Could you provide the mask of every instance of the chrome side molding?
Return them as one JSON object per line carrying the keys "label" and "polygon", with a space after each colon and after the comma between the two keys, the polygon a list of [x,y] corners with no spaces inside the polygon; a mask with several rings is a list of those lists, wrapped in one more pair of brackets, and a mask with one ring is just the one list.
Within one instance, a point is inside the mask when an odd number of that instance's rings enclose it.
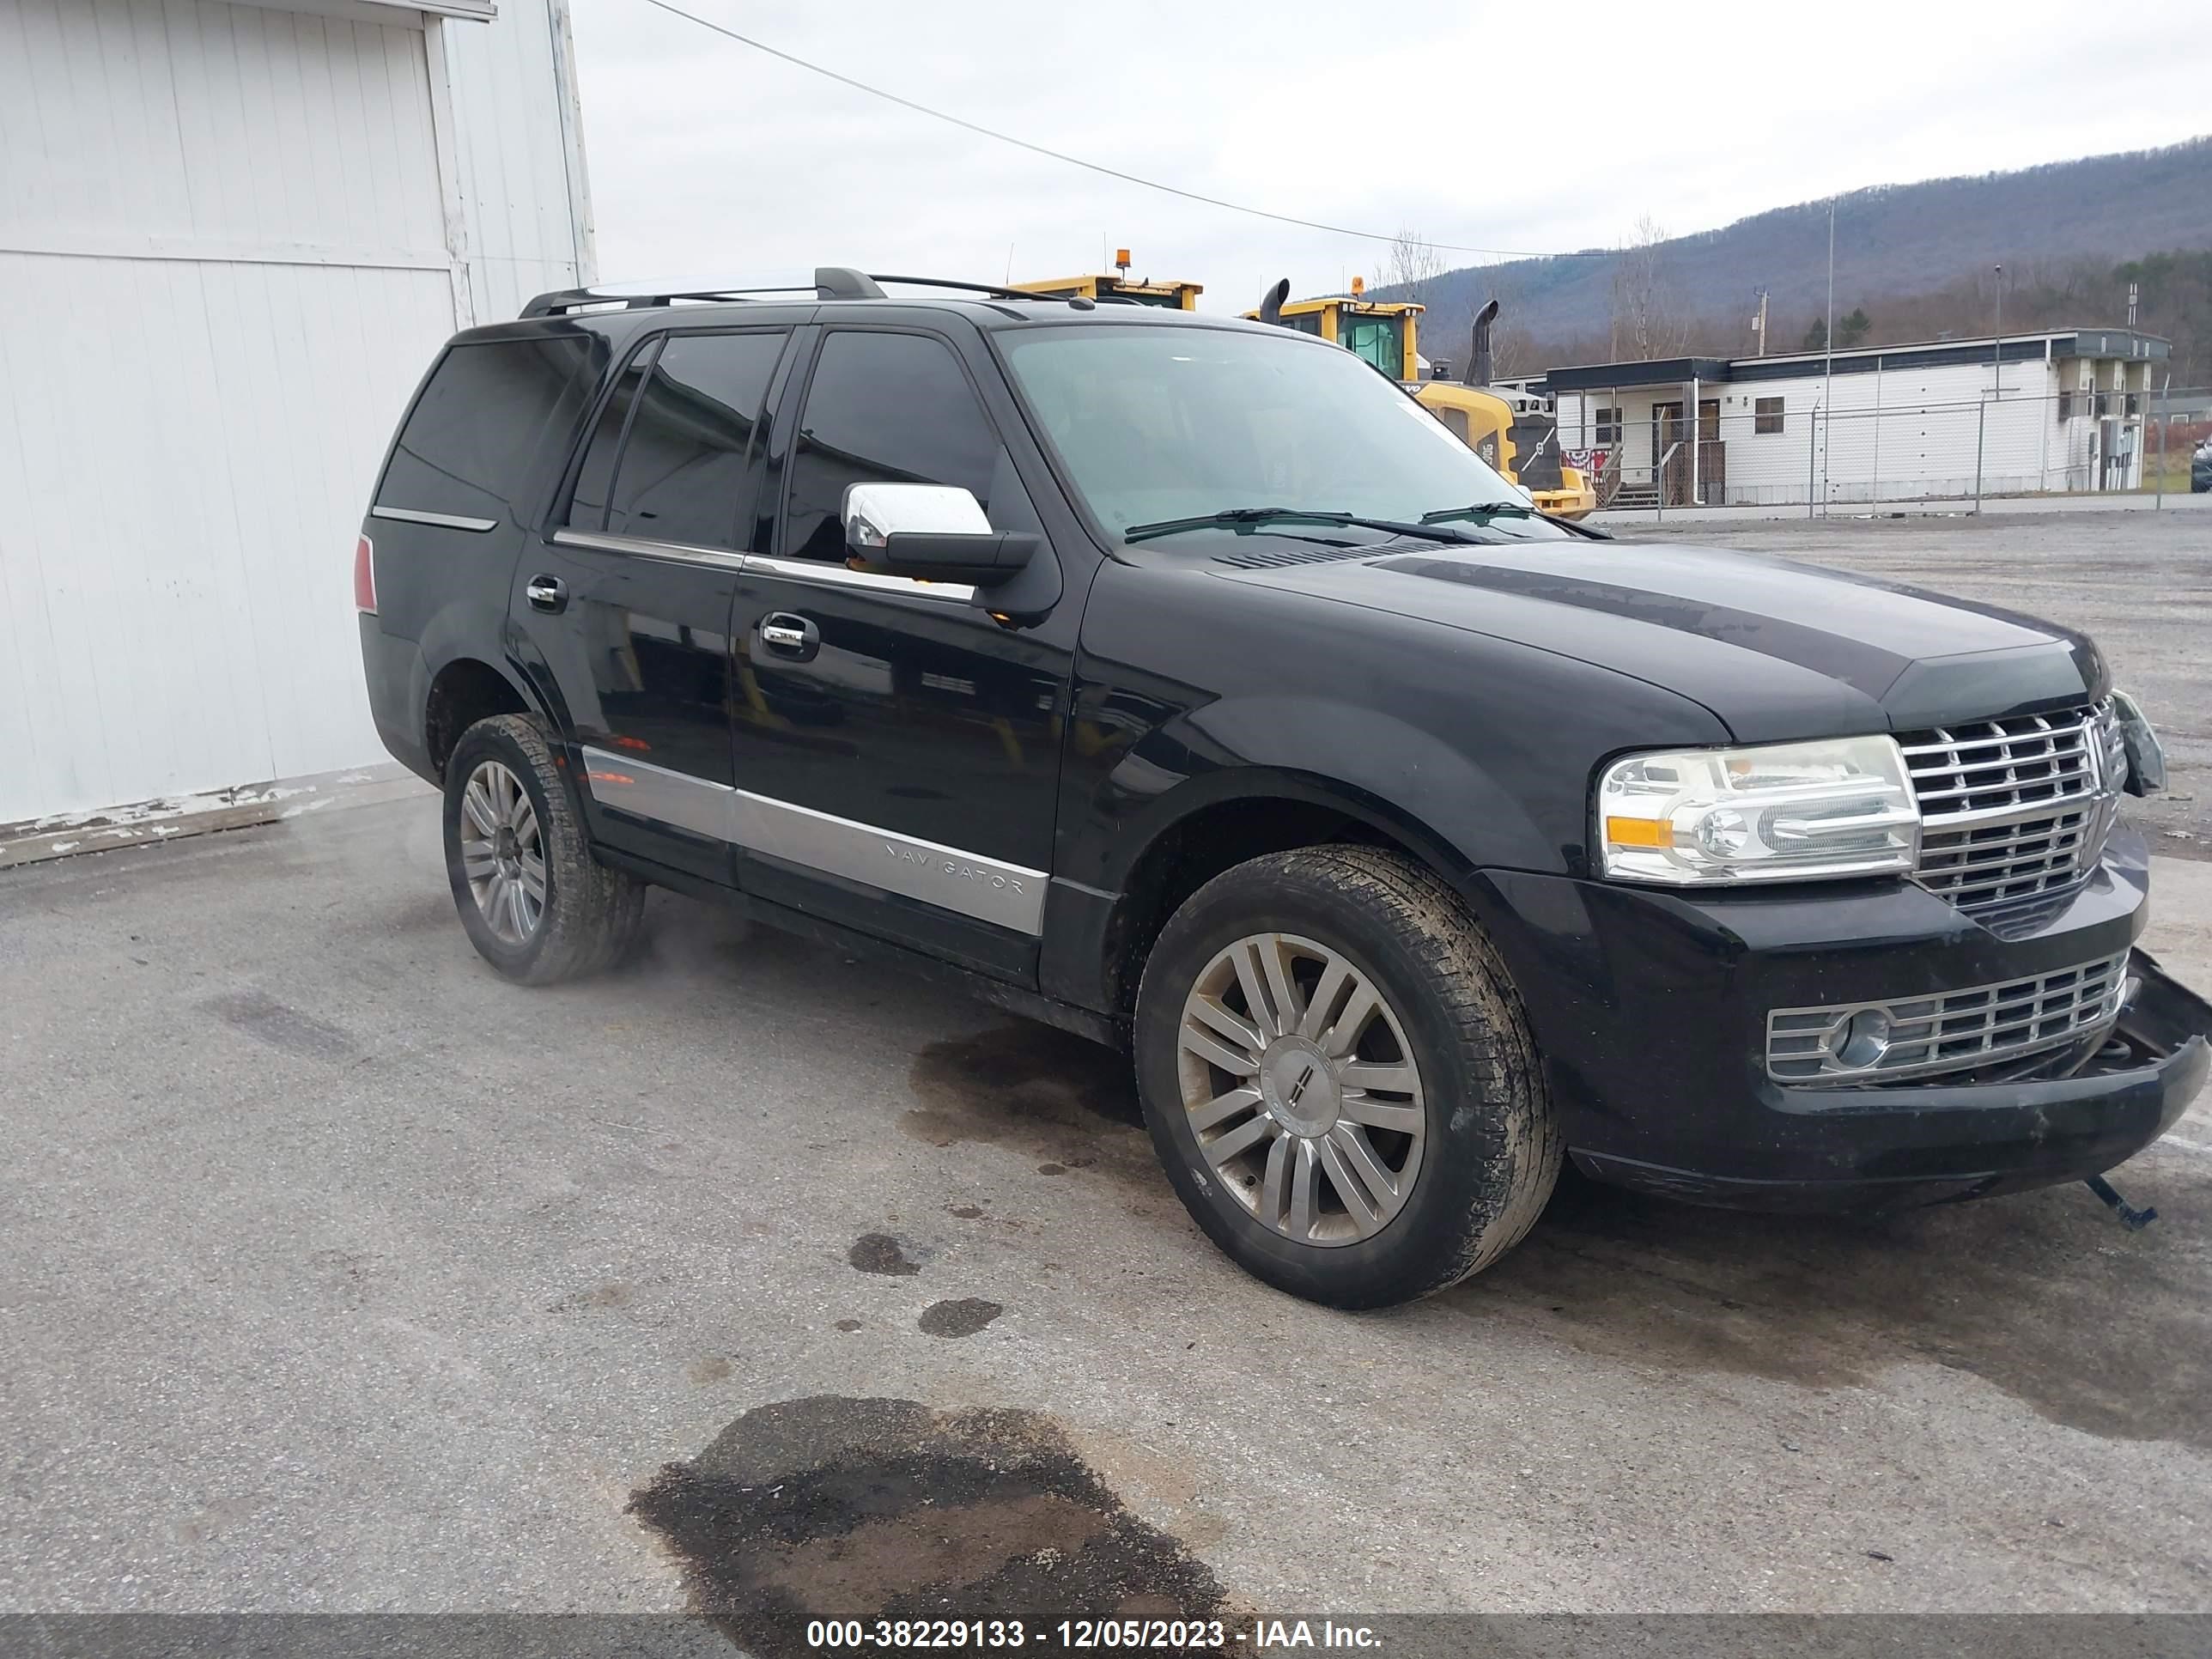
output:
{"label": "chrome side molding", "polygon": [[838,878],[1034,937],[1041,934],[1048,873],[678,772],[595,747],[583,748],[586,787],[604,806],[714,839],[806,871]]}
{"label": "chrome side molding", "polygon": [[371,518],[477,532],[488,532],[497,527],[500,520],[374,504],[368,510]]}

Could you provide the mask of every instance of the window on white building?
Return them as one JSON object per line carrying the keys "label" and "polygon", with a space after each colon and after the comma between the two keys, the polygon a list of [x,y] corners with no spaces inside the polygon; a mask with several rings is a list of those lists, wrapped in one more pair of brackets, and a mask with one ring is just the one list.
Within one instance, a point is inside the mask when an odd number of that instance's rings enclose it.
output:
{"label": "window on white building", "polygon": [[1778,434],[1784,431],[1784,398],[1778,396],[1757,398],[1754,406],[1754,433],[1759,434]]}

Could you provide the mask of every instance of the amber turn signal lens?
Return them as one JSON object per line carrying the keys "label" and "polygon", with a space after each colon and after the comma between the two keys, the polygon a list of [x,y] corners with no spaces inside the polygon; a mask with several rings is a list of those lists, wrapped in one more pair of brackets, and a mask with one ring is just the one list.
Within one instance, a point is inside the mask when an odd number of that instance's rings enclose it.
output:
{"label": "amber turn signal lens", "polygon": [[1605,818],[1605,833],[1607,842],[1615,845],[1662,848],[1672,846],[1672,824],[1662,820],[1613,816]]}

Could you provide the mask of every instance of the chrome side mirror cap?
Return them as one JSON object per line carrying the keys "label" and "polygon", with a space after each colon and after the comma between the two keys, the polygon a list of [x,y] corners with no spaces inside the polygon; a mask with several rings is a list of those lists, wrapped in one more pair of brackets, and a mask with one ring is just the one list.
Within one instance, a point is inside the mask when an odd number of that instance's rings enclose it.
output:
{"label": "chrome side mirror cap", "polygon": [[2121,734],[2128,772],[2124,786],[2126,792],[2142,797],[2167,787],[2167,769],[2161,742],[2131,696],[2115,690],[2112,696],[2114,716]]}
{"label": "chrome side mirror cap", "polygon": [[916,483],[856,483],[848,487],[842,503],[842,521],[850,549],[862,554],[883,550],[892,534],[911,533],[991,535],[993,532],[984,510],[970,490],[957,486]]}
{"label": "chrome side mirror cap", "polygon": [[856,483],[848,487],[841,510],[848,550],[855,559],[893,574],[922,580],[984,586],[1005,581],[1027,565],[1042,543],[1036,534],[994,532],[975,495],[963,487],[916,483]]}

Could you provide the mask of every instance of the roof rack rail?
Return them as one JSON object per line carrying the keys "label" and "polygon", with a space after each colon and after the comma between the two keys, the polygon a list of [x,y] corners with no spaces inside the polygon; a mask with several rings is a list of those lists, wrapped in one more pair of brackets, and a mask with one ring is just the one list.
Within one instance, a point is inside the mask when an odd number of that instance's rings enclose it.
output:
{"label": "roof rack rail", "polygon": [[981,294],[993,298],[1028,301],[1066,302],[1066,296],[1040,294],[1003,286],[959,280],[926,276],[874,274],[872,280],[878,283],[886,283],[935,288]]}
{"label": "roof rack rail", "polygon": [[557,315],[595,307],[617,307],[627,309],[663,307],[678,301],[738,301],[761,295],[810,294],[819,299],[872,299],[887,297],[873,279],[854,269],[841,267],[817,267],[812,283],[757,286],[734,284],[698,288],[608,287],[549,291],[532,298],[519,314],[525,319]]}
{"label": "roof rack rail", "polygon": [[666,307],[678,301],[738,301],[760,295],[811,293],[820,300],[873,300],[888,298],[881,283],[928,287],[976,294],[1000,300],[1066,303],[1079,309],[1089,309],[1098,301],[1037,294],[998,285],[927,276],[864,273],[850,267],[817,267],[812,284],[690,288],[581,288],[546,292],[532,298],[520,313],[525,319],[559,315],[593,307],[649,308]]}

